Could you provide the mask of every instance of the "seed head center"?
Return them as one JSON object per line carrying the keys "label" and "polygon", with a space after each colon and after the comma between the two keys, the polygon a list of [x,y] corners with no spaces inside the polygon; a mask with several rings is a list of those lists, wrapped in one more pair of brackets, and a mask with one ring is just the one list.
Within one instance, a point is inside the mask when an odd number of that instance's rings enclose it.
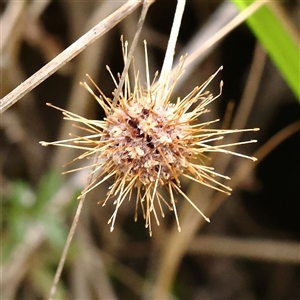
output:
{"label": "seed head center", "polygon": [[186,140],[180,139],[187,135],[189,126],[184,123],[180,122],[180,117],[174,115],[174,105],[160,106],[154,103],[139,103],[136,101],[132,100],[125,104],[120,104],[107,119],[107,127],[104,132],[104,139],[110,144],[107,157],[114,163],[117,168],[118,172],[123,173],[128,181],[138,175],[139,182],[145,185],[155,181],[160,173],[161,185],[175,178],[184,169],[186,156],[188,152],[186,149]]}

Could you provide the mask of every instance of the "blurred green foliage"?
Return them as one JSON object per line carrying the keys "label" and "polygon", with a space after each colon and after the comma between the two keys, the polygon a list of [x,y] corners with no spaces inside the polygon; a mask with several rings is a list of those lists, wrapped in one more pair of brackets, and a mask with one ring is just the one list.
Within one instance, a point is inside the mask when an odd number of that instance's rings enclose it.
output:
{"label": "blurred green foliage", "polygon": [[[63,207],[56,209],[53,205],[53,200],[63,184],[62,176],[56,172],[51,171],[42,177],[37,187],[32,187],[28,182],[21,180],[17,180],[11,183],[9,196],[3,202],[5,209],[5,214],[2,214],[2,263],[11,266],[15,262],[11,260],[12,254],[16,251],[28,251],[27,246],[33,247],[38,246],[38,255],[30,256],[30,272],[28,276],[35,284],[35,291],[44,298],[48,298],[49,288],[53,280],[57,263],[61,255],[61,252],[67,238],[69,228],[65,223],[65,214],[61,212]],[[37,245],[28,245],[28,235],[33,232],[41,235]],[[66,289],[59,283],[57,294],[61,299],[66,299]],[[73,259],[71,254],[68,259]]]}
{"label": "blurred green foliage", "polygon": [[51,208],[51,201],[54,196],[62,185],[62,177],[55,172],[48,172],[41,180],[36,190],[27,182],[19,180],[12,183],[10,196],[7,202],[7,208],[3,217],[3,221],[5,225],[3,234],[7,237],[4,244],[5,253],[9,254],[14,247],[23,241],[28,231],[31,226],[41,229],[52,249],[60,248],[64,245],[67,235],[67,229],[60,214]]}

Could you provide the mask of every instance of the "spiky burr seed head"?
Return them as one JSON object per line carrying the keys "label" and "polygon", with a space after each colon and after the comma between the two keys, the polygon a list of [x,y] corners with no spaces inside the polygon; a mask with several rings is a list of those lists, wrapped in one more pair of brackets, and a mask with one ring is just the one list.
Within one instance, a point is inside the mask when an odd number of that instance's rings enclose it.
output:
{"label": "spiky burr seed head", "polygon": [[[131,92],[129,78],[126,78],[124,92],[117,96],[118,101],[115,105],[114,100],[107,98],[90,77],[90,79],[101,95],[97,96],[87,83],[82,84],[94,97],[105,111],[106,117],[103,121],[87,119],[62,109],[55,107],[63,112],[65,119],[84,124],[88,135],[50,143],[41,142],[42,145],[55,145],[81,149],[85,151],[79,158],[87,158],[96,155],[97,162],[87,167],[92,167],[91,175],[93,178],[88,186],[83,190],[81,197],[111,177],[115,179],[108,191],[103,206],[109,199],[114,199],[115,210],[108,222],[113,230],[118,210],[124,200],[131,198],[133,188],[137,189],[135,220],[138,214],[138,206],[142,208],[143,216],[151,236],[152,232],[151,220],[153,216],[157,224],[160,225],[157,209],[164,218],[163,205],[174,211],[179,232],[180,228],[176,207],[176,201],[174,193],[183,196],[208,222],[209,220],[180,188],[180,177],[184,177],[201,184],[229,194],[231,189],[218,181],[215,177],[230,178],[214,171],[212,167],[207,166],[200,161],[208,152],[222,152],[244,157],[254,160],[256,159],[226,149],[230,146],[255,142],[254,140],[229,144],[212,144],[212,142],[220,140],[227,134],[249,130],[228,130],[208,129],[209,125],[218,120],[202,123],[196,122],[200,115],[207,112],[206,106],[217,98],[205,90],[207,86],[212,80],[221,68],[200,87],[196,87],[183,99],[178,98],[175,104],[170,102],[171,95],[175,85],[182,73],[184,58],[182,58],[174,74],[159,82],[150,84],[148,65],[146,65],[147,84],[145,88],[141,85],[138,73],[134,75],[134,88]],[[159,192],[161,187],[165,187],[169,195],[169,200]],[[108,67],[108,69],[117,87],[117,82]],[[248,129],[252,131],[258,129]]]}
{"label": "spiky burr seed head", "polygon": [[118,106],[113,113],[107,117],[107,126],[103,131],[102,140],[107,142],[110,146],[106,149],[107,153],[107,159],[112,161],[121,174],[125,174],[128,181],[137,176],[137,181],[144,185],[148,185],[155,182],[159,176],[158,186],[164,185],[171,180],[175,179],[178,183],[178,175],[183,172],[187,167],[187,160],[193,154],[187,147],[191,142],[191,129],[181,117],[175,114],[176,106],[172,104],[164,105],[166,106],[157,105],[155,99],[151,99],[148,94],[138,99],[134,97],[130,99],[123,105]]}

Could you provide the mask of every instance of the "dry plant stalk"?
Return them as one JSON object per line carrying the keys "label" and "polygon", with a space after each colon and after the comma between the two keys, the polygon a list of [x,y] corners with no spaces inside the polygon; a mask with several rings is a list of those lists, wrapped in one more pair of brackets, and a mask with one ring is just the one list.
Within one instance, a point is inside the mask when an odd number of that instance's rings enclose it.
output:
{"label": "dry plant stalk", "polygon": [[[105,19],[100,22],[57,56],[35,73],[0,100],[0,113],[3,113],[7,109],[14,104],[59,69],[65,64],[75,57],[98,38],[112,28],[133,11],[143,2],[142,0],[133,1],[129,0],[117,10]],[[144,6],[152,5],[153,0],[144,0]]]}
{"label": "dry plant stalk", "polygon": [[[118,96],[118,103],[114,105],[113,100],[105,95],[90,77],[99,94],[98,96],[86,82],[82,84],[94,97],[105,112],[106,116],[104,120],[90,120],[60,108],[47,104],[57,109],[61,110],[66,120],[78,123],[86,135],[73,137],[69,139],[53,142],[41,142],[43,146],[52,145],[81,149],[85,152],[76,159],[97,157],[97,161],[84,168],[94,168],[90,175],[94,178],[82,192],[80,198],[110,178],[114,177],[114,182],[110,187],[104,201],[100,199],[104,206],[108,201],[112,201],[116,209],[107,223],[111,224],[110,231],[114,229],[118,209],[126,199],[131,199],[133,188],[137,189],[135,220],[137,220],[139,206],[141,208],[145,224],[151,236],[153,219],[159,225],[159,214],[164,217],[164,206],[174,211],[179,232],[180,226],[176,209],[177,195],[181,195],[208,221],[210,220],[202,213],[182,190],[180,183],[180,177],[184,177],[222,192],[229,194],[231,189],[217,180],[218,177],[228,179],[229,177],[219,174],[211,167],[205,165],[206,154],[212,152],[221,152],[240,156],[255,160],[255,158],[229,151],[228,147],[243,144],[257,142],[253,140],[228,144],[214,144],[223,139],[224,135],[244,131],[254,131],[258,129],[240,130],[223,130],[207,128],[218,119],[202,123],[196,123],[197,119],[203,114],[208,112],[207,106],[220,95],[214,96],[205,90],[207,86],[213,79],[222,67],[203,84],[195,88],[183,99],[177,98],[176,103],[171,103],[172,92],[183,71],[184,57],[182,57],[175,73],[171,77],[167,76],[156,85],[157,72],[151,84],[148,64],[147,47],[145,41],[146,86],[142,85],[139,79],[139,72],[135,70],[133,82],[126,76],[124,91]],[[128,58],[127,43],[122,46],[125,65]],[[108,67],[108,69],[117,89],[118,83]],[[168,198],[163,195],[160,188],[165,188],[168,193]],[[74,169],[65,173],[73,172],[79,169]]]}

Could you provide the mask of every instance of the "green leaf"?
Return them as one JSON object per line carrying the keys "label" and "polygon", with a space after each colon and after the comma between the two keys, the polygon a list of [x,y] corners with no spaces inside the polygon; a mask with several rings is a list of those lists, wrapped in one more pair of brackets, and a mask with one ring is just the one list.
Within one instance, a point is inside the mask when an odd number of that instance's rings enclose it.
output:
{"label": "green leaf", "polygon": [[[297,42],[287,30],[285,25],[269,6],[266,4],[260,8],[251,16],[246,21],[249,26],[255,35],[267,52],[272,60],[279,70],[300,103],[300,54]],[[251,4],[254,0],[232,0],[239,9],[243,10]],[[271,4],[275,6],[275,3]]]}

